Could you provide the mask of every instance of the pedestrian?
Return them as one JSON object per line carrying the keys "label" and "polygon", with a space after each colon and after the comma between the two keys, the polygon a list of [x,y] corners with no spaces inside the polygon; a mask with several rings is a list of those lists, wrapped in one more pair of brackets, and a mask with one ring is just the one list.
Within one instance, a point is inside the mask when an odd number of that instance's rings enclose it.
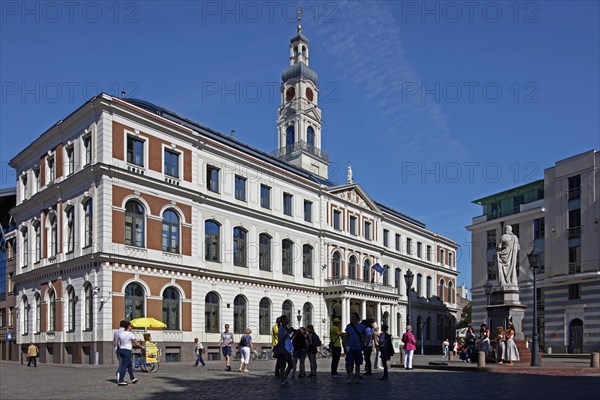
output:
{"label": "pedestrian", "polygon": [[505,356],[504,358],[508,366],[509,365],[513,365],[513,361],[519,361],[520,359],[518,349],[513,339],[515,332],[514,324],[510,321],[507,325],[506,333]]}
{"label": "pedestrian", "polygon": [[[272,358],[278,359],[275,355],[275,347],[277,346],[278,342],[278,331],[280,322],[280,318],[278,317],[277,317],[271,333],[272,337],[272,347],[271,352]],[[275,376],[279,378],[279,371],[280,367],[276,360],[275,367]]]}
{"label": "pedestrian", "polygon": [[231,366],[232,344],[234,340],[234,336],[229,330],[229,324],[225,324],[225,331],[222,333],[218,344],[221,348],[222,354],[225,358],[226,364],[225,371],[231,371]]}
{"label": "pedestrian", "polygon": [[198,338],[194,338],[195,348],[195,353],[197,357],[195,363],[192,367],[197,367],[200,362],[203,368],[206,365],[202,357],[205,351],[203,344],[200,342]]}
{"label": "pedestrian", "polygon": [[317,363],[316,359],[318,351],[318,349],[321,345],[321,341],[319,337],[315,331],[313,325],[307,325],[307,337],[308,341],[307,356],[309,360],[310,370],[309,377],[316,377],[317,369]]}
{"label": "pedestrian", "polygon": [[506,350],[506,337],[504,329],[500,326],[501,327],[497,327],[496,336],[496,349],[495,347],[496,355],[496,359],[497,363],[501,365],[503,364]]}
{"label": "pedestrian", "polygon": [[490,349],[490,344],[489,331],[486,324],[481,324],[480,328],[479,339],[479,351],[484,352],[485,354],[485,358],[487,359],[489,355]]}
{"label": "pedestrian", "polygon": [[119,342],[119,336],[125,329],[129,321],[125,320],[121,320],[119,324],[119,328],[115,329],[113,333],[113,347],[117,360],[117,367],[116,374],[117,382],[119,382],[119,374],[120,364],[120,357],[118,344]]}
{"label": "pedestrian", "polygon": [[377,323],[375,321],[373,324],[373,347],[375,351],[375,356],[374,369],[383,369],[383,366],[381,366],[380,353],[380,329]]}
{"label": "pedestrian", "polygon": [[412,370],[413,368],[412,362],[413,358],[414,351],[416,350],[416,340],[412,332],[412,326],[407,324],[406,331],[403,335],[401,340],[404,344],[405,355],[404,366],[406,370]]}
{"label": "pedestrian", "polygon": [[295,376],[296,367],[299,363],[299,372],[298,377],[301,378],[306,377],[305,368],[305,358],[306,360],[308,346],[307,331],[305,327],[301,327],[295,331],[292,337],[292,343],[294,348],[293,355],[293,368],[291,377],[294,378]]}
{"label": "pedestrian", "polygon": [[332,353],[331,370],[331,374],[333,378],[339,378],[340,376],[337,372],[339,361],[341,357],[342,343],[342,336],[344,336],[340,329],[341,325],[341,320],[337,317],[333,319],[333,324],[330,329],[330,348]]}
{"label": "pedestrian", "polygon": [[251,334],[252,332],[250,328],[246,328],[245,332],[242,336],[239,343],[240,359],[241,359],[240,363],[239,372],[249,372],[248,367],[250,360],[250,356],[251,352],[256,354],[256,350],[254,348]]}
{"label": "pedestrian", "polygon": [[474,349],[475,351],[476,337],[472,327],[468,327],[467,330],[465,337],[465,343],[463,347],[463,353],[465,354],[465,358],[462,360],[466,362],[471,361],[472,361],[473,355]]}
{"label": "pedestrian", "polygon": [[373,322],[370,318],[362,321],[362,323],[365,327],[364,344],[364,348],[363,353],[365,365],[365,371],[364,375],[372,375],[371,355],[373,348],[373,333],[372,326]]}
{"label": "pedestrian", "polygon": [[133,327],[128,320],[125,329],[119,334],[118,343],[120,358],[119,376],[118,385],[121,386],[126,386],[128,382],[124,382],[124,378],[126,371],[128,372],[132,383],[134,384],[139,381],[134,376],[132,364],[132,353],[133,347],[141,348],[143,347],[132,332]]}
{"label": "pedestrian", "polygon": [[381,332],[379,340],[380,357],[381,359],[382,367],[384,371],[383,375],[379,380],[388,380],[388,367],[387,363],[392,357],[395,353],[392,342],[391,336],[388,332],[388,324],[382,324],[381,328]]}
{"label": "pedestrian", "polygon": [[443,357],[447,358],[448,357],[449,347],[450,344],[448,338],[447,338],[443,341],[442,345],[443,355]]}
{"label": "pedestrian", "polygon": [[358,384],[361,383],[360,378],[360,366],[362,365],[363,361],[364,338],[366,330],[365,325],[361,324],[359,315],[354,311],[351,315],[351,323],[346,326],[345,332],[345,336],[342,338],[345,351],[346,376],[346,383],[349,384],[353,382]]}
{"label": "pedestrian", "polygon": [[32,362],[34,367],[37,367],[37,358],[39,354],[39,350],[37,346],[32,342],[31,341],[28,347],[27,354],[28,360],[27,367],[30,367]]}
{"label": "pedestrian", "polygon": [[289,326],[289,318],[285,315],[280,316],[280,323],[278,331],[278,346],[282,347],[282,351],[278,352],[277,356],[279,365],[280,367],[279,374],[282,386],[286,386],[289,384],[287,378],[293,367],[293,360],[292,356],[294,349],[290,336],[295,330]]}

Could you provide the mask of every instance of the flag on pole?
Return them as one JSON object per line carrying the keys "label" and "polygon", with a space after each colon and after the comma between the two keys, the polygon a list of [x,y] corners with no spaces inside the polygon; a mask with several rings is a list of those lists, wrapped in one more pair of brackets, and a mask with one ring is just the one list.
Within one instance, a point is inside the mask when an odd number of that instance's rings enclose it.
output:
{"label": "flag on pole", "polygon": [[379,263],[375,263],[372,267],[372,269],[373,269],[379,273],[379,274],[383,274],[386,268],[382,267]]}

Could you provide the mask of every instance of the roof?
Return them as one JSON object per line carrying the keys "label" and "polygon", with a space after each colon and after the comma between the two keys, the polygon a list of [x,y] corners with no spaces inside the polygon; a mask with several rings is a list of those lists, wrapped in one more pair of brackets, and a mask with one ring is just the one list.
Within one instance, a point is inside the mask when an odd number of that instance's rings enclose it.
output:
{"label": "roof", "polygon": [[496,201],[500,197],[507,197],[514,193],[527,191],[527,189],[531,189],[530,190],[542,188],[544,187],[544,179],[538,179],[540,180],[533,181],[523,185],[505,190],[476,200],[472,201],[472,203],[480,205],[486,204],[490,202]]}
{"label": "roof", "polygon": [[309,39],[300,31],[290,39],[290,43],[293,43],[299,41],[303,41],[308,44],[309,44]]}
{"label": "roof", "polygon": [[317,84],[318,76],[316,72],[302,62],[299,62],[290,66],[283,71],[281,75],[282,81],[285,82],[291,79],[302,77],[312,81],[313,83]]}

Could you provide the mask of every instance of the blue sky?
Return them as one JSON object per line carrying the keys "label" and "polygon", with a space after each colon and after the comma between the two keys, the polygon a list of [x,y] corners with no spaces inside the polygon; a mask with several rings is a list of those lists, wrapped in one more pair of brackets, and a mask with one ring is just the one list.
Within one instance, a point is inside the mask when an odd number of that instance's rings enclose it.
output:
{"label": "blue sky", "polygon": [[[459,281],[470,287],[470,236],[464,227],[482,211],[470,201],[544,176],[543,170],[559,160],[600,146],[599,95],[599,3],[594,1],[480,2],[355,2],[300,2],[304,8],[303,31],[310,39],[310,63],[319,75],[321,108],[323,112],[323,149],[331,154],[331,179],[344,182],[347,162],[352,163],[355,180],[375,199],[425,222],[429,228],[457,241],[464,249],[458,257]],[[13,186],[15,177],[7,162],[41,133],[100,91],[118,95],[121,90],[168,108],[225,133],[235,128],[236,138],[268,152],[277,148],[276,124],[281,71],[288,65],[289,38],[295,33],[295,2],[192,2],[128,1],[124,2],[80,2],[70,7],[62,2],[3,2],[0,6],[0,163],[2,167],[0,187]]]}

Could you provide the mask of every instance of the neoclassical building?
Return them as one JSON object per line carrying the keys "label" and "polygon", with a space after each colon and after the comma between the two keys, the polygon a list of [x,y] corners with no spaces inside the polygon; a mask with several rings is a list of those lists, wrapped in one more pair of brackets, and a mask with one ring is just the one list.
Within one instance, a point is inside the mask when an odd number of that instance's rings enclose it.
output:
{"label": "neoclassical building", "polygon": [[341,184],[328,180],[329,157],[321,148],[322,125],[317,73],[309,67],[309,41],[300,28],[290,43],[290,66],[282,72],[281,97],[277,123],[278,151],[265,153],[161,107],[139,99],[117,98],[104,94],[94,97],[42,134],[10,161],[17,172],[17,204],[12,212],[18,226],[15,283],[18,341],[24,351],[30,340],[40,344],[42,362],[113,363],[112,332],[120,320],[148,316],[165,321],[167,328],[151,332],[161,348],[163,361],[178,361],[193,358],[192,341],[197,336],[208,345],[208,359],[220,357],[216,342],[226,322],[237,335],[250,326],[258,347],[270,347],[270,330],[278,315],[287,314],[296,326],[314,325],[326,344],[331,319],[338,315],[346,325],[353,311],[389,324],[394,335],[400,334],[406,322],[407,292],[403,276],[410,270],[415,276],[411,290],[413,326],[426,347],[438,347],[444,337],[453,337],[456,314],[456,242],[427,229],[423,223],[374,200],[351,177]]}

